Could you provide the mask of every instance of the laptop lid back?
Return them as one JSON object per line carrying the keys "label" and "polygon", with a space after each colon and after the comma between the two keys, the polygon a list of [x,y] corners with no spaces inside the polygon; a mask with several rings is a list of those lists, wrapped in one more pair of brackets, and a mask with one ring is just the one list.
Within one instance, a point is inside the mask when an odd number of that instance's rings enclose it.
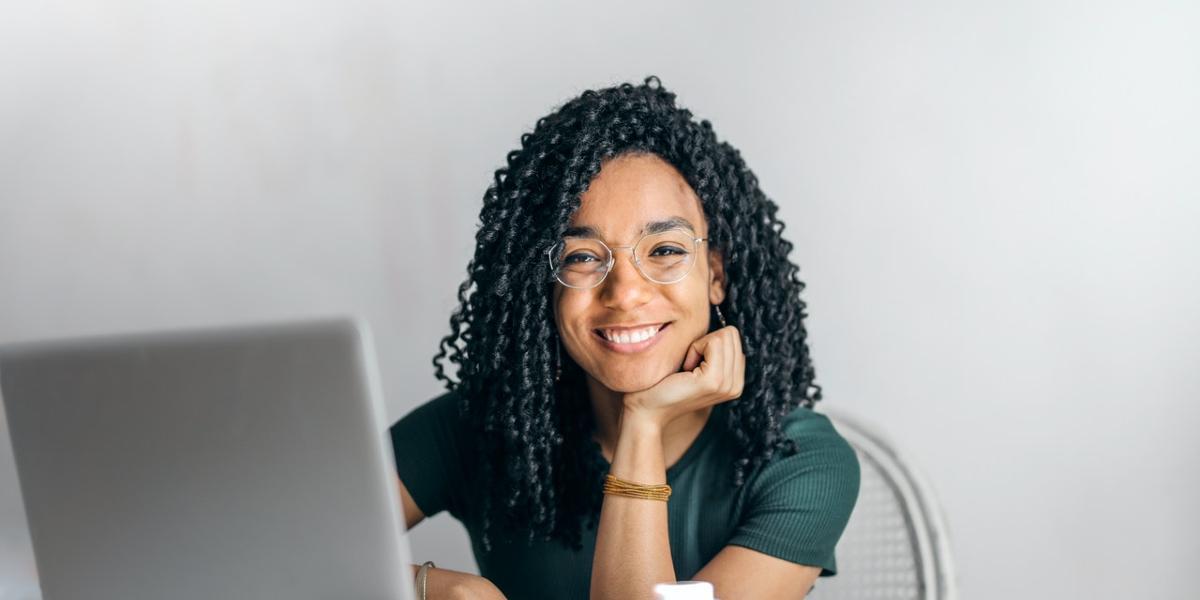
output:
{"label": "laptop lid back", "polygon": [[0,349],[0,383],[43,592],[45,600],[214,599],[410,599],[410,563],[399,513],[393,461],[387,445],[373,351],[366,325],[348,318],[306,322],[27,344]]}

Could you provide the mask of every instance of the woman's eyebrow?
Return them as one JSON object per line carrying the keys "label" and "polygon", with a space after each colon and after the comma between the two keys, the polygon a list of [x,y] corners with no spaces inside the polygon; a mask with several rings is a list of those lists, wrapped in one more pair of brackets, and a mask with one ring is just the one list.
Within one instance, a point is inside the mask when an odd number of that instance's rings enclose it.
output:
{"label": "woman's eyebrow", "polygon": [[647,235],[659,233],[676,228],[685,228],[695,234],[695,228],[689,221],[682,217],[674,216],[665,220],[648,223],[643,229],[643,233]]}
{"label": "woman's eyebrow", "polygon": [[[688,220],[682,217],[674,216],[664,220],[653,221],[646,224],[642,230],[643,235],[647,235],[659,233],[676,228],[684,228],[695,234],[695,228]],[[598,239],[602,237],[599,233],[597,229],[591,226],[584,225],[568,227],[564,232],[564,237],[577,237]]]}

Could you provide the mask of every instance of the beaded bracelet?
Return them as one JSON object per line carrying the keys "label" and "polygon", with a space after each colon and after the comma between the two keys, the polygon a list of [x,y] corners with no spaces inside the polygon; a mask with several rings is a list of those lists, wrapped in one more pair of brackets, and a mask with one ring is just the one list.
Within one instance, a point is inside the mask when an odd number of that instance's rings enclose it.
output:
{"label": "beaded bracelet", "polygon": [[641,484],[620,479],[610,474],[605,477],[603,492],[607,494],[642,499],[667,501],[671,494],[671,487],[667,485],[651,485]]}

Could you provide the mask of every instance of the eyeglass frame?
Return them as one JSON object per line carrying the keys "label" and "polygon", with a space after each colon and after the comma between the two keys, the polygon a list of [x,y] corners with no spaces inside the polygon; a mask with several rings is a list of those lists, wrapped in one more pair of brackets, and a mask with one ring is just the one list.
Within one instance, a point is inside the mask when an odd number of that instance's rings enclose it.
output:
{"label": "eyeglass frame", "polygon": [[[661,282],[653,279],[642,270],[641,262],[634,251],[647,237],[664,234],[676,230],[688,235],[694,235],[682,227],[673,227],[667,230],[644,234],[634,245],[610,246],[598,237],[584,239],[593,239],[608,250],[609,259],[599,280],[593,285],[586,287],[575,286],[568,284],[558,276],[558,270],[555,266],[552,254],[554,250],[563,240],[556,242],[547,249],[547,259],[552,273],[556,281],[566,287],[573,289],[594,289],[604,282],[616,263],[615,249],[627,249],[631,251],[631,259],[638,273],[646,280],[659,285],[672,285],[680,282],[690,274],[695,262],[689,265],[687,271],[676,280],[668,282]],[[693,254],[698,253],[699,243],[703,242],[707,243],[710,238],[690,237],[693,244]]]}

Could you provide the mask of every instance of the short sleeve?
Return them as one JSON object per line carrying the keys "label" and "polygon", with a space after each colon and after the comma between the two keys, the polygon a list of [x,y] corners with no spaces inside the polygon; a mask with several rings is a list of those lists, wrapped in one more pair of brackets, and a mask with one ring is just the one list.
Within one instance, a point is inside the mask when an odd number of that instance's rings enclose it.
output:
{"label": "short sleeve", "polygon": [[825,416],[800,406],[785,420],[783,432],[796,442],[798,452],[791,456],[777,455],[748,482],[749,487],[743,516],[729,543],[748,548],[795,563],[822,567],[821,577],[835,575],[837,571],[834,551],[857,501],[860,484],[860,466],[855,452]]}
{"label": "short sleeve", "polygon": [[446,393],[421,405],[394,423],[389,429],[398,476],[423,514],[429,517],[446,510],[461,518],[461,501],[464,482],[462,445],[466,442],[466,425],[459,416],[458,396],[453,393]]}

